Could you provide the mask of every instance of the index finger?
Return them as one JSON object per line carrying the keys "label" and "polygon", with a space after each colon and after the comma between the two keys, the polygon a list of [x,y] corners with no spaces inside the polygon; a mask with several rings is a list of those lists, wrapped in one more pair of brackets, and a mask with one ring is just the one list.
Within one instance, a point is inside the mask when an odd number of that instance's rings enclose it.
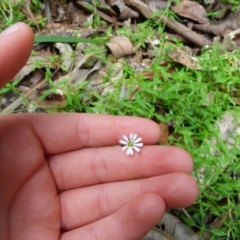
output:
{"label": "index finger", "polygon": [[138,134],[141,137],[144,144],[152,144],[158,141],[160,134],[160,129],[156,123],[148,119],[126,116],[114,116],[91,114],[79,114],[41,114],[25,115],[22,117],[28,117],[33,128],[40,140],[43,148],[46,154],[54,154],[78,149],[86,147],[91,147],[110,146],[119,144],[119,140],[121,139],[123,134],[128,135],[133,132]]}
{"label": "index finger", "polygon": [[29,56],[32,49],[33,43],[33,32],[29,26],[23,23],[17,23],[12,26],[0,34],[0,52],[1,50],[0,59],[0,88],[4,85],[14,77],[23,66],[26,62]]}

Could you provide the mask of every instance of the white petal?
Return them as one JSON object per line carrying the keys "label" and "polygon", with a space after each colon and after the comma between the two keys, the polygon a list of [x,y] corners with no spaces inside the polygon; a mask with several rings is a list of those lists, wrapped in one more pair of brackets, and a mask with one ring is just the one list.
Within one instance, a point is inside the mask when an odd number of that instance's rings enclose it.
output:
{"label": "white petal", "polygon": [[143,146],[143,143],[135,143],[134,146],[141,147]]}
{"label": "white petal", "polygon": [[128,147],[126,154],[129,155],[133,155],[133,149],[130,147]]}
{"label": "white petal", "polygon": [[120,140],[119,143],[121,143],[123,145],[127,145],[128,143],[128,141]]}
{"label": "white petal", "polygon": [[140,148],[139,148],[135,146],[133,146],[133,149],[138,152],[140,152]]}
{"label": "white petal", "polygon": [[137,134],[133,134],[133,139],[131,140],[135,141],[137,138]]}
{"label": "white petal", "polygon": [[138,138],[134,141],[136,143],[141,141],[143,139],[140,137]]}
{"label": "white petal", "polygon": [[124,151],[129,147],[127,146],[123,146],[122,149]]}
{"label": "white petal", "polygon": [[134,133],[130,133],[130,135],[129,139],[133,141]]}
{"label": "white petal", "polygon": [[122,134],[123,139],[128,142],[129,140],[127,136],[123,135]]}
{"label": "white petal", "polygon": [[126,152],[127,155],[130,155],[129,148],[128,148]]}

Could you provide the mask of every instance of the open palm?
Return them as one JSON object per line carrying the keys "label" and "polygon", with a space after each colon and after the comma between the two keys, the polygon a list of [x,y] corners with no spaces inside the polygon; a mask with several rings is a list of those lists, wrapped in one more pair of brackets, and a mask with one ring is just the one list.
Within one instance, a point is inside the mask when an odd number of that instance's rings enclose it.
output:
{"label": "open palm", "polygon": [[[159,221],[167,208],[185,207],[191,204],[197,196],[197,185],[189,174],[192,170],[192,160],[188,153],[181,149],[173,147],[151,146],[158,140],[160,133],[158,126],[152,121],[141,118],[80,114],[16,114],[0,116],[0,235],[0,239],[37,239],[60,239],[64,240],[85,239],[139,239]],[[31,49],[32,43],[32,32],[26,25],[20,24],[21,30],[0,36],[0,86],[11,79],[25,62]],[[123,134],[128,135],[133,131],[143,138],[144,145],[140,152],[128,157],[117,145]]]}

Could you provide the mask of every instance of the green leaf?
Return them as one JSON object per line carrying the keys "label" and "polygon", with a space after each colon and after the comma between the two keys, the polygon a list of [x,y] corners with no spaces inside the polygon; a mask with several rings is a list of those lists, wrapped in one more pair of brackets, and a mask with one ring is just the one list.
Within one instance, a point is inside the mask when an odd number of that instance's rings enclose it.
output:
{"label": "green leaf", "polygon": [[226,232],[225,231],[227,230],[223,229],[212,229],[211,231],[214,235],[219,236],[226,236]]}

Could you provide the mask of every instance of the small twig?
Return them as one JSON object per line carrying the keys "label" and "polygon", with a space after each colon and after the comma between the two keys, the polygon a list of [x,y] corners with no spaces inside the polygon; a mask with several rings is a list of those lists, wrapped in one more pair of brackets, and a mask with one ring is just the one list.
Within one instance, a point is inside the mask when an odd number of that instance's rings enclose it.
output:
{"label": "small twig", "polygon": [[81,0],[79,2],[79,0],[75,2],[74,2],[76,6],[82,7],[83,8],[88,11],[92,13],[96,13],[99,16],[104,20],[112,24],[120,26],[124,26],[125,25],[121,22],[115,20],[115,18],[109,16],[103,12],[95,8],[92,5],[85,2]]}
{"label": "small twig", "polygon": [[17,99],[12,103],[6,107],[6,108],[2,110],[1,114],[4,114],[11,113],[20,106],[23,102],[23,97],[28,98],[33,94],[35,93],[38,88],[42,88],[43,87],[47,84],[45,80],[42,81],[37,85],[33,88],[31,89],[25,94]]}
{"label": "small twig", "polygon": [[47,18],[47,22],[50,23],[52,22],[52,17],[50,5],[49,0],[44,0],[45,10],[45,14]]}
{"label": "small twig", "polygon": [[36,26],[38,30],[39,32],[40,30],[40,28],[38,23],[30,8],[31,3],[30,0],[27,0],[24,4],[24,5],[29,16]]}
{"label": "small twig", "polygon": [[139,87],[137,87],[132,93],[128,99],[129,101],[132,100],[132,99],[136,93],[139,89]]}
{"label": "small twig", "polygon": [[192,220],[191,216],[189,215],[187,211],[183,208],[181,208],[181,209],[185,215],[186,215],[188,219]]}

